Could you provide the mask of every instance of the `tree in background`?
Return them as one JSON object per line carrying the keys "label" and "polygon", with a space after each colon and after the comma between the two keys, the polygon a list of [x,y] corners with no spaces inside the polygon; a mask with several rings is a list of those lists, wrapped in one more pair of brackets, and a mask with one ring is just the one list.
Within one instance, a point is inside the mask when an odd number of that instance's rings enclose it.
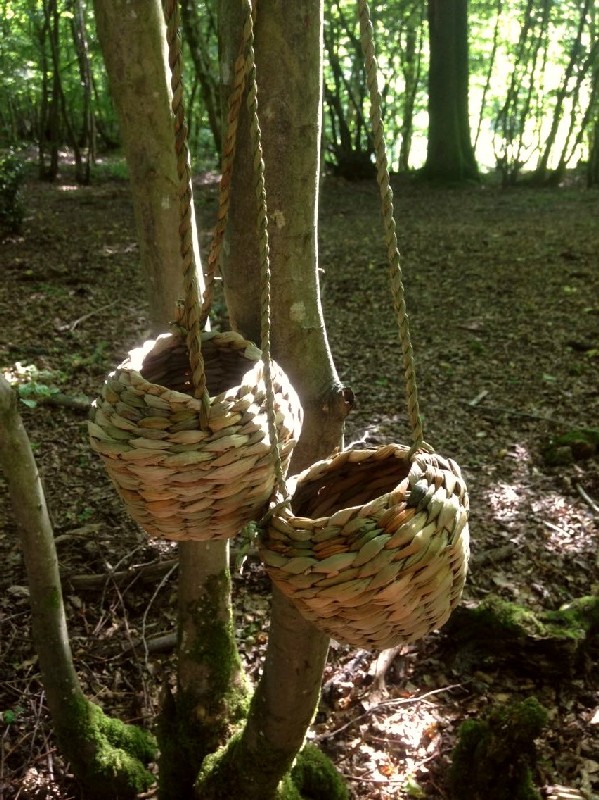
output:
{"label": "tree in background", "polygon": [[430,54],[429,59],[428,99],[429,120],[427,156],[423,171],[427,178],[449,182],[478,179],[478,171],[470,136],[469,107],[468,19],[467,0],[429,0],[428,7],[429,41]]}

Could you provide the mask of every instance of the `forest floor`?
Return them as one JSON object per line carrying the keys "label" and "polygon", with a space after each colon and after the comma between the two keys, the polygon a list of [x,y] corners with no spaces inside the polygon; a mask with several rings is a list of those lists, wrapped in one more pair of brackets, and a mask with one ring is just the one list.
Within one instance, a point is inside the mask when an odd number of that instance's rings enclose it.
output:
{"label": "forest floor", "polygon": [[[557,609],[576,598],[598,593],[599,459],[590,449],[551,466],[543,455],[549,440],[570,430],[599,427],[599,193],[571,186],[551,190],[480,188],[438,190],[407,184],[396,187],[396,213],[427,441],[460,463],[470,489],[472,561],[462,605],[473,605],[492,593],[536,611]],[[320,710],[311,733],[347,778],[354,800],[448,797],[447,773],[459,723],[482,715],[495,703],[534,695],[549,711],[549,723],[537,743],[536,784],[550,797],[550,785],[572,786],[585,798],[599,797],[599,677],[588,654],[567,671],[516,651],[461,660],[448,657],[448,635],[442,631],[395,653],[382,686],[374,679],[377,655],[332,643]],[[173,667],[172,636],[176,606],[176,545],[149,540],[127,516],[86,438],[86,412],[42,400],[20,408],[39,466],[54,527],[75,664],[88,696],[119,717],[151,726],[157,710],[160,678]],[[68,171],[55,186],[28,181],[25,192],[27,215],[23,233],[0,242],[0,367],[12,380],[32,378],[41,392],[91,399],[97,395],[107,372],[146,337],[148,325],[128,184],[107,171],[90,188],[71,185]],[[397,333],[389,294],[376,186],[330,179],[323,186],[321,204],[322,295],[329,340],[340,376],[357,394],[357,407],[347,420],[347,442],[362,440],[372,445],[408,439]],[[0,478],[0,800],[79,797],[54,742],[30,637],[27,581],[4,480]],[[250,676],[258,677],[267,639],[269,582],[256,558],[233,580],[239,646]],[[207,177],[197,185],[197,207],[205,252],[216,207],[217,185]]]}

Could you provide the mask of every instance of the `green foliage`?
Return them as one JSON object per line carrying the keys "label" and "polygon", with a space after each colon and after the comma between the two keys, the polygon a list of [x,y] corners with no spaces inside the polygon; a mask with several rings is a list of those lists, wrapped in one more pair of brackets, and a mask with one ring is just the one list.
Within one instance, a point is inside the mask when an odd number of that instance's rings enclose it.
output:
{"label": "green foliage", "polygon": [[494,707],[483,720],[468,720],[460,726],[458,743],[454,751],[450,779],[452,797],[456,800],[540,800],[540,795],[533,783],[532,776],[535,765],[535,749],[534,740],[540,735],[548,720],[547,712],[533,696],[523,701]]}
{"label": "green foliage", "polygon": [[[470,103],[472,138],[477,144],[476,160],[486,169],[498,169],[505,183],[516,182],[524,168],[537,168],[542,177],[547,166],[562,175],[564,165],[589,157],[589,131],[596,116],[597,99],[592,80],[598,65],[589,2],[532,4],[524,0],[473,0],[469,3]],[[384,106],[385,134],[392,169],[403,170],[420,167],[426,156],[429,45],[425,3],[414,0],[393,0],[370,3]],[[324,47],[324,134],[326,161],[339,171],[351,176],[372,175],[372,139],[355,0],[339,0],[325,4]],[[39,140],[43,88],[52,78],[52,55],[41,1],[4,0],[2,39],[0,51],[0,142],[7,144]],[[217,10],[215,0],[203,0],[193,15],[195,46],[186,49],[186,90],[190,121],[190,152],[201,167],[214,166],[214,113],[209,114],[207,98],[212,96],[211,106],[218,106]],[[65,0],[58,0],[60,74],[65,111],[76,134],[83,129],[85,110],[73,33],[73,5]],[[94,113],[99,143],[111,149],[119,144],[118,128],[94,25],[93,4],[85,4],[85,24],[94,89]],[[196,61],[203,72],[199,79]],[[186,44],[192,43],[187,29]]]}
{"label": "green foliage", "polygon": [[40,370],[33,364],[26,365],[21,362],[16,362],[10,371],[4,375],[11,385],[16,386],[19,397],[23,404],[30,408],[35,408],[39,400],[49,397],[60,392],[55,383],[64,379],[64,375],[60,372],[49,370]]}
{"label": "green foliage", "polygon": [[15,723],[23,712],[24,710],[21,706],[16,706],[11,709],[7,709],[0,713],[0,717],[3,723],[7,725]]}
{"label": "green foliage", "polygon": [[21,232],[25,211],[25,207],[22,192],[22,186],[25,174],[25,166],[23,160],[16,155],[12,150],[0,157],[0,229],[12,233],[17,233]]}

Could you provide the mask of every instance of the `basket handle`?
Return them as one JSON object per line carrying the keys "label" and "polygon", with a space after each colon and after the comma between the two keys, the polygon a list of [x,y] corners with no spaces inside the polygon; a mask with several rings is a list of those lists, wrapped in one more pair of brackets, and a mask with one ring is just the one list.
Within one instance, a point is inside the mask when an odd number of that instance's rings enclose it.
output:
{"label": "basket handle", "polygon": [[228,108],[226,134],[222,149],[222,156],[221,177],[219,187],[219,204],[217,219],[208,257],[208,264],[205,277],[205,287],[199,325],[203,328],[209,315],[213,299],[216,270],[221,258],[222,249],[229,213],[231,188],[236,150],[238,121],[245,87],[247,69],[246,64],[248,43],[251,30],[248,26],[244,25],[238,54],[234,67],[235,76],[232,89],[228,99]]}
{"label": "basket handle", "polygon": [[434,449],[424,441],[423,425],[419,406],[414,357],[410,335],[394,215],[393,193],[391,188],[381,109],[382,101],[378,83],[378,68],[374,49],[372,24],[367,0],[358,0],[358,9],[362,47],[364,55],[367,82],[370,99],[370,114],[373,131],[377,176],[380,193],[392,298],[398,325],[402,352],[408,412],[413,444],[411,450],[411,455],[420,450],[432,451]]}
{"label": "basket handle", "polygon": [[191,379],[195,397],[200,400],[200,423],[202,428],[206,427],[209,419],[210,400],[206,385],[205,369],[201,349],[201,312],[199,299],[200,295],[193,241],[192,202],[192,184],[183,93],[181,43],[179,32],[179,11],[178,0],[165,0],[164,10],[169,62],[171,74],[172,101],[171,105],[174,118],[175,148],[177,167],[179,203],[179,228],[180,250],[183,268],[184,302],[178,313],[177,323],[185,330],[191,369]]}
{"label": "basket handle", "polygon": [[261,345],[266,395],[266,403],[268,430],[275,473],[275,486],[283,500],[283,504],[287,503],[289,498],[283,474],[281,456],[275,419],[275,401],[272,375],[271,352],[271,274],[268,227],[268,214],[265,183],[265,169],[263,156],[261,130],[259,122],[254,43],[254,36],[251,0],[242,0],[244,7],[244,28],[246,79],[248,88],[247,105],[250,121],[250,144],[252,151],[257,207],[257,230],[261,277]]}

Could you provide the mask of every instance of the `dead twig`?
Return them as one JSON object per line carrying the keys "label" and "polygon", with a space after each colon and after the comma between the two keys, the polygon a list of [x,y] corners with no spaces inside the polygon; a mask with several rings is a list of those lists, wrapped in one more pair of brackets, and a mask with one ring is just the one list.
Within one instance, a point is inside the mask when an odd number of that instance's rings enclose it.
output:
{"label": "dead twig", "polygon": [[60,332],[68,331],[72,333],[80,323],[101,312],[115,305],[117,301],[115,300],[83,315],[72,322],[64,325],[57,326],[57,330]]}
{"label": "dead twig", "polygon": [[375,712],[381,709],[391,707],[403,706],[421,702],[432,696],[458,688],[462,688],[467,681],[457,684],[452,684],[446,687],[435,689],[418,696],[407,698],[399,698],[382,701],[374,705],[362,713],[343,725],[331,731],[318,735],[314,739],[316,742],[325,740],[333,737]]}
{"label": "dead twig", "polygon": [[599,515],[599,506],[588,494],[578,482],[576,486],[578,492],[582,498],[592,510],[596,515]]}
{"label": "dead twig", "polygon": [[74,589],[81,590],[93,590],[104,587],[109,580],[120,585],[136,578],[143,582],[154,582],[178,564],[178,557],[155,562],[151,562],[124,570],[100,574],[90,574],[68,575],[64,576],[64,580]]}

